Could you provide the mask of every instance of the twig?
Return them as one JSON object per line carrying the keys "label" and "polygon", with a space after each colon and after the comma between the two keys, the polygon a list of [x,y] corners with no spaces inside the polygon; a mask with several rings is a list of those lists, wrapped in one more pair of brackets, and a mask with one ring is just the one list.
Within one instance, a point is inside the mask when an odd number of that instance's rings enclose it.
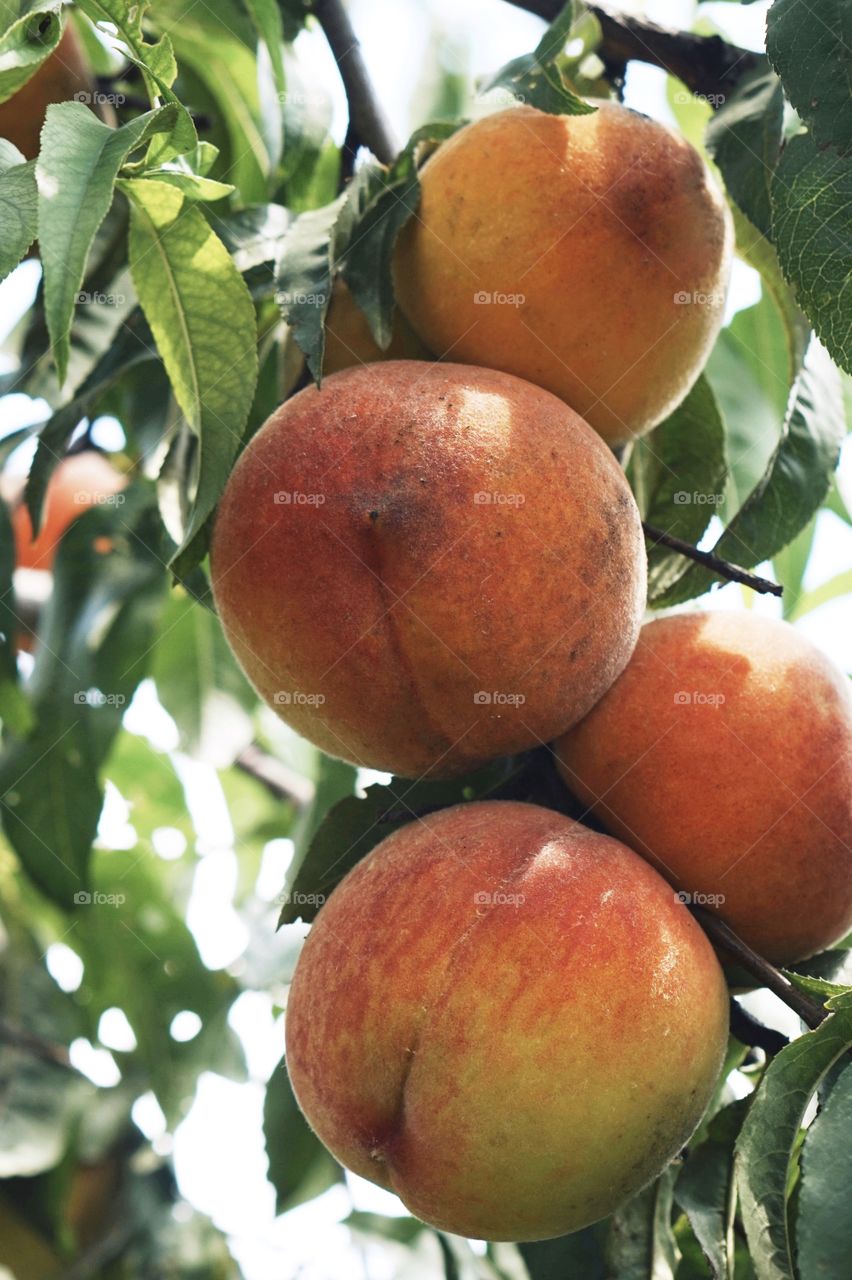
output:
{"label": "twig", "polygon": [[68,1051],[64,1046],[48,1040],[24,1028],[11,1024],[0,1017],[0,1043],[5,1043],[51,1064],[73,1070]]}
{"label": "twig", "polygon": [[357,150],[353,145],[356,139],[369,148],[382,164],[391,164],[398,151],[391,130],[382,112],[368,75],[357,38],[341,0],[316,0],[313,11],[321,26],[336,61],[346,94],[350,116],[350,148]]}
{"label": "twig", "polygon": [[665,532],[643,521],[642,526],[647,537],[655,544],[663,545],[702,565],[721,578],[743,584],[760,593],[774,595],[779,597],[783,596],[783,586],[751,573],[709,552],[700,550],[688,542]]}
{"label": "twig", "polygon": [[[591,3],[586,6],[601,24],[602,42],[597,52],[603,62],[617,68],[634,59],[664,69],[679,79],[694,93],[707,98],[715,106],[720,105],[739,79],[757,64],[758,54],[729,43],[719,36],[706,36],[662,27],[646,20],[615,12],[603,5]],[[551,22],[563,8],[564,0],[508,0],[512,4]]]}
{"label": "twig", "polygon": [[760,1048],[768,1055],[773,1055],[779,1052],[790,1043],[788,1037],[757,1020],[732,997],[730,1001],[730,1030],[732,1035],[744,1045]]}
{"label": "twig", "polygon": [[828,1015],[826,1010],[816,1001],[793,986],[783,974],[768,961],[750,948],[720,917],[703,907],[691,906],[690,910],[716,947],[725,952],[764,987],[770,990],[799,1016],[806,1025],[813,1029],[820,1025]]}
{"label": "twig", "polygon": [[293,804],[300,809],[310,804],[313,799],[315,791],[313,783],[307,778],[290,769],[275,757],[262,750],[257,744],[250,744],[241,751],[234,762],[236,768],[260,782],[275,799]]}

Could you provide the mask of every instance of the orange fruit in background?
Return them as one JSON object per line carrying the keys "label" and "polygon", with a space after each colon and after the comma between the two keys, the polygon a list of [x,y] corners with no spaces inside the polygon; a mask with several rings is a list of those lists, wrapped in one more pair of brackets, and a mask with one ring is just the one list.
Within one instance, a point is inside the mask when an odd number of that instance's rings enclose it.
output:
{"label": "orange fruit in background", "polygon": [[67,527],[88,508],[120,493],[127,486],[127,478],[102,454],[92,449],[67,457],[58,465],[49,481],[41,528],[36,539],[32,538],[32,526],[27,506],[19,500],[12,513],[11,520],[15,540],[16,568],[48,570],[52,568],[59,543]]}

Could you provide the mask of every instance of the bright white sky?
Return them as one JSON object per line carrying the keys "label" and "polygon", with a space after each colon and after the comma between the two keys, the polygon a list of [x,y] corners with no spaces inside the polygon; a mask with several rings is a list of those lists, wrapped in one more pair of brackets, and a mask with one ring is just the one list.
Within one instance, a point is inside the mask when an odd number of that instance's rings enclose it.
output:
{"label": "bright white sky", "polygon": [[[298,1273],[302,1280],[336,1280],[341,1276],[379,1280],[398,1274],[391,1254],[367,1244],[354,1245],[339,1221],[354,1207],[395,1214],[402,1210],[399,1201],[360,1179],[350,1179],[348,1193],[341,1186],[283,1218],[275,1219],[273,1189],[266,1180],[261,1121],[264,1085],[283,1048],[283,1025],[266,993],[246,992],[235,1004],[230,1018],[247,1051],[253,1080],[240,1086],[209,1073],[202,1078],[196,1102],[175,1135],[173,1150],[181,1193],[227,1232],[247,1280],[285,1279]],[[531,15],[495,0],[351,0],[350,12],[373,80],[400,139],[418,122],[410,117],[424,46],[434,21],[460,50],[460,66],[473,80],[534,46],[542,27]],[[188,918],[206,965],[215,969],[237,963],[247,938],[232,905],[237,866],[227,809],[214,770],[182,760],[178,763],[203,856],[199,864]],[[849,670],[852,603],[848,597],[815,611],[798,625],[845,669]],[[117,1009],[102,1020],[100,1046],[77,1043],[75,1063],[102,1084],[115,1082],[118,1070],[108,1049],[128,1046],[133,1032]],[[852,532],[832,516],[823,515],[806,587],[814,586],[852,564]],[[761,48],[768,0],[753,4],[705,3],[702,12],[740,44]],[[346,122],[345,103],[332,60],[321,34],[302,34],[296,46],[309,74],[334,92],[334,135],[341,140]],[[128,728],[150,737],[157,749],[173,752],[178,736],[147,683],[128,712]],[[633,65],[628,76],[627,103],[661,119],[671,120],[664,96],[664,76],[655,69]],[[31,302],[38,277],[38,265],[28,262],[0,287],[1,339]],[[126,805],[113,787],[101,826],[103,843],[120,849],[135,842]],[[275,909],[271,904],[282,883],[289,842],[276,841],[270,846],[257,888],[259,896],[270,903],[269,926],[274,927]],[[137,1102],[133,1117],[163,1153],[172,1149],[158,1104],[150,1094]],[[692,25],[693,0],[649,0],[644,12],[667,26]],[[66,989],[75,989],[82,977],[78,958],[62,945],[50,949],[50,967]],[[733,312],[756,301],[760,291],[753,271],[741,265],[734,277],[729,311]],[[5,406],[1,433],[44,416],[45,406],[20,397]],[[742,608],[744,593],[732,584],[703,602],[713,608]],[[436,1257],[428,1250],[406,1275],[430,1277],[440,1274]],[[781,1025],[788,1012],[771,997],[761,997],[760,1015]],[[175,833],[164,832],[159,840],[159,856],[177,857],[183,852]],[[103,423],[101,444],[121,448],[119,424]],[[852,456],[846,448],[841,478],[848,500],[852,499]],[[198,1029],[180,1014],[173,1029],[176,1038],[189,1039]],[[777,615],[779,603],[768,597],[752,597],[748,602],[761,611]],[[641,11],[642,5],[623,3],[622,8]]]}

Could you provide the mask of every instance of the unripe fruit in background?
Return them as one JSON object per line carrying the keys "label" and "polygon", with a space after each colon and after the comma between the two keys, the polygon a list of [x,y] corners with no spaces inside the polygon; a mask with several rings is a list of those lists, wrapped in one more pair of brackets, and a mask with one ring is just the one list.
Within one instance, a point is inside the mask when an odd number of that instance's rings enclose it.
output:
{"label": "unripe fruit in background", "polygon": [[40,531],[36,539],[32,539],[32,525],[27,507],[19,497],[11,516],[16,550],[16,568],[51,570],[62,537],[67,527],[87,509],[117,495],[126,487],[127,479],[101,454],[92,449],[68,457],[58,464],[49,481]]}
{"label": "unripe fruit in background", "polygon": [[526,378],[560,396],[612,444],[652,429],[681,401],[701,371],[721,323],[733,244],[731,219],[723,197],[698,153],[677,133],[616,103],[601,102],[593,115],[556,116],[523,106],[499,112],[465,127],[440,146],[420,172],[422,199],[418,213],[401,232],[395,259],[396,294],[400,306],[424,342],[435,352],[451,351],[452,359],[499,368]]}
{"label": "unripe fruit in background", "polygon": [[80,41],[69,21],[55,50],[47,57],[38,70],[18,91],[13,97],[0,104],[0,136],[13,143],[28,160],[36,157],[39,151],[40,133],[49,104],[73,100],[92,100],[95,86]]}
{"label": "unripe fruit in background", "polygon": [[593,431],[554,396],[509,375],[468,366],[402,361],[349,369],[299,393],[275,412],[242,453],[223,494],[212,539],[212,581],[221,621],[236,656],[262,697],[299,732],[334,756],[404,775],[452,776],[493,758],[547,742],[586,713],[622,670],[633,649],[645,601],[645,552],[638,511],[621,469]]}
{"label": "unripe fruit in background", "polygon": [[622,844],[539,806],[497,801],[462,805],[427,816],[390,836],[352,870],[321,909],[299,959],[286,1009],[286,1060],[296,1097],[318,1136],[345,1166],[399,1195],[412,1213],[442,1230],[476,1238],[524,1241],[561,1235],[605,1216],[659,1173],[692,1134],[711,1096],[727,1043],[728,1000],[724,979],[710,943],[670,887],[649,865]]}
{"label": "unripe fruit in background", "polygon": [[752,947],[777,963],[787,963],[827,948],[852,927],[852,699],[847,678],[794,627],[744,611],[681,614],[645,625],[633,658],[606,697],[555,748],[565,781],[607,828],[649,859],[677,886],[717,910]]}
{"label": "unripe fruit in background", "polygon": [[400,311],[395,308],[391,340],[387,349],[383,351],[373,339],[367,320],[341,276],[335,280],[326,321],[325,351],[323,363],[323,375],[329,375],[347,368],[391,359],[433,359],[431,355],[416,335]]}

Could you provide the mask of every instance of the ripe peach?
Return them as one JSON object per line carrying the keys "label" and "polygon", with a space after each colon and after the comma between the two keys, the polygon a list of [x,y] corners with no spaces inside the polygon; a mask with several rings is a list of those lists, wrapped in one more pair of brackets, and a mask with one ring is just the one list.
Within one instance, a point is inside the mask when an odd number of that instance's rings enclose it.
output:
{"label": "ripe peach", "polygon": [[448,776],[552,738],[584,715],[623,669],[635,643],[645,598],[645,556],[637,509],[622,472],[596,434],[557,398],[508,374],[466,366],[401,360],[351,368],[301,392],[274,413],[244,451],[224,491],[212,540],[212,581],[223,628],[240,663],[262,697],[298,731],[334,756],[407,775]]}
{"label": "ripe peach", "polygon": [[432,359],[431,355],[417,337],[399,310],[395,309],[392,336],[388,347],[384,352],[374,340],[364,314],[358,307],[342,276],[335,280],[326,321],[326,342],[322,374],[328,375],[356,365],[394,359]]}
{"label": "ripe peach", "polygon": [[23,502],[19,501],[12,514],[12,524],[15,541],[17,567],[47,570],[52,567],[60,541],[67,527],[89,507],[117,494],[126,487],[126,478],[101,454],[92,449],[65,458],[56,468],[49,482],[41,527],[38,536],[33,540],[29,513]]}
{"label": "ripe peach", "polygon": [[599,102],[595,114],[559,117],[524,106],[502,111],[464,127],[439,148],[421,170],[422,206],[400,235],[395,260],[397,302],[428,347],[462,361],[487,365],[520,375],[561,397],[612,444],[650,430],[680,402],[700,373],[721,324],[733,242],[731,218],[725,202],[700,156],[683,138],[666,127],[614,102]]}
{"label": "ripe peach", "polygon": [[697,1126],[718,1077],[727,1039],[728,1001],[721,969],[706,937],[662,877],[624,845],[539,806],[499,801],[464,804],[429,815],[389,836],[350,872],[321,909],[296,967],[286,1013],[286,1061],[297,1099],[314,1131],[343,1165],[399,1195],[412,1213],[442,1230],[489,1240],[532,1240],[569,1233],[608,1214],[661,1171]]}
{"label": "ripe peach", "polygon": [[69,21],[55,50],[47,57],[38,70],[18,91],[14,96],[0,105],[0,136],[12,142],[28,160],[38,156],[41,130],[44,123],[47,108],[50,104],[71,100],[78,94],[92,95],[94,86],[82,47],[73,27]]}
{"label": "ripe peach", "polygon": [[618,681],[582,723],[555,745],[564,779],[607,828],[653,862],[678,887],[715,908],[747,942],[774,962],[791,962],[826,948],[852,927],[852,698],[846,678],[792,626],[746,612],[707,612],[666,617],[644,626],[635,655]]}

